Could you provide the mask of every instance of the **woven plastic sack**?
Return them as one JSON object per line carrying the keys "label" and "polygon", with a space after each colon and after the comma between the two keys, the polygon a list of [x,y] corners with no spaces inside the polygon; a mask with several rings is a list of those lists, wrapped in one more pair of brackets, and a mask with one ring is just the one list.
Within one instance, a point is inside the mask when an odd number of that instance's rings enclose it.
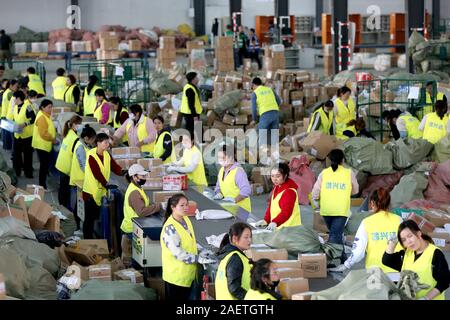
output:
{"label": "woven plastic sack", "polygon": [[325,290],[317,292],[312,295],[311,300],[402,300],[399,291],[394,284],[380,268],[371,268],[367,270],[363,269],[350,271],[346,277],[339,283],[335,286]]}
{"label": "woven plastic sack", "polygon": [[56,281],[54,277],[46,270],[37,265],[35,265],[29,268],[30,276],[30,280],[31,284],[29,289],[26,293],[26,300],[57,300]]}
{"label": "woven plastic sack", "polygon": [[426,41],[424,37],[418,32],[415,29],[408,40],[408,46],[409,50],[414,50],[418,44],[419,45],[421,43]]}
{"label": "woven plastic sack", "polygon": [[79,291],[72,295],[71,299],[74,300],[156,300],[157,296],[154,290],[143,286],[126,281],[110,281],[88,280]]}
{"label": "woven plastic sack", "polygon": [[236,107],[241,100],[242,96],[242,94],[241,90],[234,90],[229,92],[228,92],[218,98],[215,104],[214,109],[215,112],[220,115],[224,113],[225,111],[230,110]]}
{"label": "woven plastic sack", "polygon": [[394,168],[399,169],[404,169],[418,163],[426,158],[433,148],[433,144],[432,144],[426,140],[420,139],[409,139],[405,140],[399,139],[394,142],[391,142],[386,145],[386,148],[392,152],[393,158],[393,162]]}
{"label": "woven plastic sack", "polygon": [[429,177],[428,182],[428,187],[424,193],[425,199],[438,202],[445,203],[450,203],[450,160],[446,161],[446,162],[439,164],[433,172]]}
{"label": "woven plastic sack", "polygon": [[384,145],[377,141],[369,138],[362,138],[354,137],[344,142],[344,151],[346,163],[355,169],[369,173],[373,175],[389,174],[394,172],[392,160],[392,153],[384,148]]}
{"label": "woven plastic sack", "polygon": [[13,217],[5,217],[0,219],[0,238],[13,237],[17,237],[26,239],[35,240],[36,242],[36,237],[34,233],[29,226],[27,226],[24,222]]}
{"label": "woven plastic sack", "polygon": [[349,235],[355,235],[362,221],[363,220],[367,217],[371,215],[371,213],[369,212],[359,212],[351,215],[344,229],[344,234]]}
{"label": "woven plastic sack", "polygon": [[0,273],[4,275],[5,278],[6,290],[7,295],[17,298],[24,299],[26,295],[26,292],[30,286],[30,282],[31,276],[29,272],[25,263],[17,253],[10,249],[2,247],[0,247]]}
{"label": "woven plastic sack", "polygon": [[394,187],[390,194],[391,196],[391,205],[393,208],[402,206],[405,203],[417,199],[423,199],[424,197],[423,193],[428,185],[428,176],[431,170],[428,170],[424,167],[419,167],[416,171],[410,174],[403,176],[400,181],[398,185]]}
{"label": "woven plastic sack", "polygon": [[179,84],[171,80],[164,74],[160,72],[155,72],[151,74],[150,79],[150,89],[161,95],[174,94],[176,94],[182,91],[183,89]]}
{"label": "woven plastic sack", "polygon": [[315,175],[309,167],[309,161],[306,155],[301,156],[292,158],[289,164],[290,169],[290,173],[289,177],[296,183],[298,187],[297,189],[299,200],[300,205],[308,205],[309,203],[308,195],[311,193],[316,179]]}
{"label": "woven plastic sack", "polygon": [[432,160],[437,162],[442,163],[450,159],[450,134],[447,134],[447,135],[434,145],[434,149],[432,155]]}
{"label": "woven plastic sack", "polygon": [[[372,192],[380,188],[384,188],[389,192],[397,185],[401,178],[404,172],[397,172],[387,175],[380,175],[372,176],[368,177],[366,186],[363,189],[361,196],[365,198],[372,194]],[[361,189],[361,184],[359,184],[359,185]]]}

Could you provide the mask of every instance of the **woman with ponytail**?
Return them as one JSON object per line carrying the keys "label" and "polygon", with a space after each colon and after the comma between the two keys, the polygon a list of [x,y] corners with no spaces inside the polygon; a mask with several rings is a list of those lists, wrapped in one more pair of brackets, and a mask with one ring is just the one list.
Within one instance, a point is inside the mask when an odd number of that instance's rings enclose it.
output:
{"label": "woman with ponytail", "polygon": [[438,100],[435,105],[435,112],[431,113],[425,115],[421,122],[419,126],[419,130],[423,132],[423,139],[428,141],[433,144],[435,144],[438,142],[448,134],[450,133],[450,125],[449,116],[447,113],[448,109],[447,102],[442,100]]}
{"label": "woman with ponytail", "polygon": [[[419,277],[418,282],[422,284],[428,285],[428,287],[417,292],[415,298],[419,300],[445,300],[445,290],[449,287],[450,279],[450,273],[447,261],[442,251],[434,245],[431,237],[423,233],[415,221],[411,220],[406,220],[400,224],[397,232],[397,236],[390,239],[385,253],[382,258],[383,264],[399,272],[406,270],[415,272]],[[395,252],[398,241],[403,248],[401,251]]]}
{"label": "woman with ponytail", "polygon": [[251,268],[250,261],[243,252],[250,248],[252,240],[252,233],[251,228],[248,224],[241,222],[237,222],[231,226],[228,232],[224,237],[221,243],[218,254],[220,262],[218,268],[215,281],[216,300],[243,300],[247,292],[250,288],[250,272]]}
{"label": "woman with ponytail", "polygon": [[63,139],[59,153],[57,158],[55,167],[59,171],[60,177],[60,184],[58,192],[58,196],[59,204],[65,206],[68,210],[72,210],[70,203],[70,171],[71,171],[73,155],[75,146],[79,139],[77,135],[77,131],[82,122],[82,118],[78,115],[74,115],[71,119],[66,122],[63,129]]}
{"label": "woman with ponytail", "polygon": [[168,200],[165,217],[165,222],[162,229],[160,240],[162,251],[162,277],[165,283],[165,296],[166,300],[180,301],[184,300],[188,300],[192,289],[193,282],[196,277],[197,271],[197,263],[206,264],[215,262],[202,254],[198,254],[196,238],[192,223],[187,215],[188,211],[188,198],[183,194],[176,194]]}
{"label": "woman with ponytail", "polygon": [[375,266],[381,268],[385,273],[397,271],[386,266],[382,263],[382,259],[386,246],[386,241],[393,237],[397,237],[397,231],[402,219],[398,216],[389,212],[390,200],[391,200],[389,192],[385,188],[380,188],[372,193],[369,202],[369,209],[374,213],[362,221],[357,231],[353,245],[351,256],[341,265],[336,268],[329,270],[340,272],[350,269],[356,264],[366,257],[365,264],[366,268]]}
{"label": "woman with ponytail", "polygon": [[[323,217],[326,224],[330,232],[329,238],[329,242],[343,245],[343,233],[345,225],[350,214],[351,195],[359,193],[359,187],[354,173],[351,169],[343,167],[344,159],[344,154],[342,150],[338,149],[333,149],[328,156],[331,162],[331,167],[323,170],[320,174],[313,188],[312,195],[312,199],[316,202],[320,197],[320,213]],[[341,258],[341,263],[345,262],[345,250]]]}
{"label": "woman with ponytail", "polygon": [[97,100],[95,94],[96,90],[101,89],[97,84],[99,81],[98,77],[94,75],[90,75],[92,76],[89,76],[89,81],[87,86],[84,91],[83,96],[83,115],[92,117],[94,114],[94,110],[96,106],[97,102]]}

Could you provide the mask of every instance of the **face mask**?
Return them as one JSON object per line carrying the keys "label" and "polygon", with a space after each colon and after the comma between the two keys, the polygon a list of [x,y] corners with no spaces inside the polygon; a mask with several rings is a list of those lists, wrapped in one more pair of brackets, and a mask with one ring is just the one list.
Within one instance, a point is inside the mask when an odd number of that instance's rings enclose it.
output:
{"label": "face mask", "polygon": [[226,163],[225,161],[218,161],[219,165],[223,167],[227,164]]}
{"label": "face mask", "polygon": [[146,183],[146,179],[140,179],[138,182],[139,185],[142,186]]}
{"label": "face mask", "polygon": [[184,143],[182,144],[184,149],[188,149],[192,146],[190,144]]}

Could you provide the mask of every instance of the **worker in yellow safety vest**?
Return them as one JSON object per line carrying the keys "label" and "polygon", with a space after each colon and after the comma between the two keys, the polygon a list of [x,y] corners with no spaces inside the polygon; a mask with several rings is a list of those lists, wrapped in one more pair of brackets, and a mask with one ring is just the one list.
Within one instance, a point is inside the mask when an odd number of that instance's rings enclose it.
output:
{"label": "worker in yellow safety vest", "polygon": [[165,299],[173,301],[184,301],[188,299],[191,291],[193,282],[197,274],[197,263],[206,264],[215,263],[209,251],[198,252],[195,232],[191,222],[187,215],[188,209],[188,200],[186,196],[182,194],[177,194],[168,199],[164,224],[161,232],[160,241],[162,252],[162,277],[165,283]]}
{"label": "worker in yellow safety vest", "polygon": [[[256,76],[252,81],[252,85],[253,91],[251,99],[252,101],[252,113],[253,119],[250,125],[252,125],[257,121],[257,117],[259,114],[258,127],[260,136],[267,134],[267,141],[271,141],[271,130],[279,130],[279,107],[281,104],[281,100],[274,90],[266,86],[264,86],[261,79]],[[263,131],[267,129],[267,132]]]}
{"label": "worker in yellow safety vest", "polygon": [[184,128],[193,134],[194,130],[194,122],[200,120],[200,116],[203,111],[203,108],[201,103],[199,91],[197,87],[199,80],[196,72],[190,72],[186,74],[187,83],[183,89],[183,93],[181,103],[180,112],[184,120]]}
{"label": "worker in yellow safety vest", "polygon": [[78,112],[79,110],[78,106],[81,96],[81,92],[79,86],[77,85],[75,76],[73,74],[69,74],[67,78],[67,87],[64,93],[64,101],[68,103],[77,105],[77,107],[76,111]]}
{"label": "worker in yellow safety vest", "polygon": [[133,224],[132,219],[136,218],[149,216],[159,212],[161,208],[161,203],[151,204],[149,199],[142,187],[146,182],[146,178],[148,173],[140,164],[133,164],[128,170],[128,172],[125,176],[129,184],[124,197],[124,202],[123,209],[124,217],[121,225],[121,229],[123,233],[122,238],[122,261],[129,262],[132,256],[132,248]]}
{"label": "worker in yellow safety vest", "polygon": [[58,191],[58,196],[59,204],[65,207],[69,210],[72,210],[72,205],[70,199],[70,173],[72,165],[73,155],[75,146],[79,139],[78,134],[77,136],[78,129],[82,122],[82,117],[75,115],[64,124],[63,133],[63,140],[61,144],[60,150],[56,161],[55,168],[59,171],[60,179],[60,185]]}
{"label": "worker in yellow safety vest", "polygon": [[218,256],[220,260],[216,275],[215,284],[215,294],[216,300],[243,300],[250,289],[250,283],[251,265],[244,251],[250,248],[252,241],[252,233],[251,228],[248,224],[241,222],[236,222],[230,227],[229,231],[225,235],[220,245]]}
{"label": "worker in yellow safety vest", "polygon": [[[417,283],[423,284],[415,295],[415,299],[420,300],[445,300],[445,291],[449,286],[450,273],[447,261],[442,251],[434,245],[431,237],[423,233],[417,224],[414,220],[405,220],[400,225],[397,232],[398,237],[390,239],[386,250],[382,260],[384,265],[394,269],[398,272],[402,272],[407,270],[415,272],[418,276]],[[397,242],[404,248],[396,253]]]}
{"label": "worker in yellow safety vest", "polygon": [[176,157],[174,147],[173,139],[171,134],[170,127],[164,127],[164,118],[161,116],[157,116],[152,119],[157,132],[157,136],[154,147],[153,158],[160,158],[164,164],[170,164],[175,161],[176,161]]}
{"label": "worker in yellow safety vest", "polygon": [[225,145],[222,148],[218,153],[218,162],[222,168],[219,171],[218,177],[215,189],[215,193],[214,200],[227,200],[237,204],[240,207],[246,210],[247,212],[251,212],[251,200],[250,202],[251,188],[247,176],[243,168],[238,163],[236,160],[236,153],[234,147]]}
{"label": "worker in yellow safety vest", "polygon": [[113,128],[116,129],[120,128],[128,119],[129,118],[129,114],[127,108],[124,106],[120,97],[114,96],[109,99],[109,103],[113,111],[114,111],[113,116]]}
{"label": "worker in yellow safety vest", "polygon": [[29,90],[33,90],[37,92],[38,95],[44,96],[45,94],[45,90],[42,81],[38,75],[36,75],[36,71],[34,67],[29,67],[27,70],[28,83],[27,84]]}
{"label": "worker in yellow safety vest", "polygon": [[28,99],[25,99],[25,94],[20,90],[14,93],[15,101],[13,116],[14,120],[21,130],[22,132],[14,133],[13,156],[13,167],[15,170],[17,177],[20,177],[22,169],[24,170],[25,177],[32,179],[33,177],[33,166],[32,168],[33,158],[32,138],[33,132],[34,122],[36,118],[36,111],[34,104],[37,98],[37,94],[33,89],[29,93]]}
{"label": "worker in yellow safety vest", "polygon": [[[18,91],[19,85],[17,80],[14,79],[5,83],[5,89],[2,95],[1,114],[1,119],[6,119],[9,111],[11,107],[11,100],[13,97],[14,92]],[[11,150],[13,143],[13,133],[6,130],[7,129],[1,128],[2,135],[3,149],[6,150]]]}
{"label": "worker in yellow safety vest", "polygon": [[194,137],[189,133],[182,135],[183,154],[181,159],[175,162],[167,168],[167,173],[182,173],[187,174],[188,180],[192,182],[197,186],[207,186],[208,184],[206,178],[203,160],[203,156],[199,149],[195,146],[194,141]]}
{"label": "worker in yellow safety vest", "polygon": [[65,70],[62,68],[58,68],[56,72],[57,76],[55,79],[52,83],[53,93],[53,98],[56,100],[64,100],[64,94],[67,88],[67,80],[65,76]]}
{"label": "worker in yellow safety vest", "polygon": [[[319,207],[316,200],[320,198],[320,212],[327,226],[330,231],[329,238],[330,243],[338,244],[343,246],[343,234],[345,225],[350,214],[351,195],[359,193],[359,187],[353,170],[343,167],[344,159],[344,154],[342,150],[338,149],[333,149],[328,156],[332,166],[323,170],[320,174],[313,188],[312,197],[315,206]],[[345,250],[341,257],[341,264],[346,260]]]}
{"label": "worker in yellow safety vest", "polygon": [[[389,239],[397,237],[397,231],[399,226],[402,221],[401,217],[389,212],[390,201],[391,199],[388,191],[383,188],[379,188],[372,193],[369,203],[369,209],[374,213],[362,221],[357,231],[352,248],[352,254],[344,263],[335,268],[329,269],[329,271],[341,272],[351,269],[354,265],[358,263],[366,256],[365,263],[366,269],[373,267],[379,267],[386,273],[398,272],[382,263],[382,258],[386,248],[386,243]],[[398,246],[397,250],[401,250],[400,246]]]}
{"label": "worker in yellow safety vest", "polygon": [[94,110],[94,116],[100,124],[105,125],[112,125],[112,121],[113,121],[111,108],[106,97],[106,95],[103,89],[96,89],[95,94],[97,102],[96,106]]}
{"label": "worker in yellow safety vest", "polygon": [[[77,191],[77,187],[82,188],[84,182],[85,170],[87,158],[87,151],[95,145],[96,131],[87,124],[81,129],[80,139],[76,143],[73,152],[73,157],[71,163],[70,177],[69,184],[71,188],[71,195],[72,199],[76,199]],[[78,215],[77,206],[77,201],[74,201],[75,205],[73,210],[74,216],[77,226],[77,230],[80,230],[80,223],[81,221]]]}
{"label": "worker in yellow safety vest", "polygon": [[346,139],[344,132],[345,130],[349,130],[349,122],[356,119],[356,106],[353,99],[350,96],[352,91],[347,87],[345,86],[338,89],[337,94],[338,98],[334,101],[334,112],[336,124],[336,137],[340,139]]}
{"label": "worker in yellow safety vest", "polygon": [[141,106],[137,104],[132,104],[129,109],[130,113],[129,118],[120,128],[116,130],[113,137],[114,141],[114,145],[118,145],[121,140],[126,136],[128,140],[128,145],[131,147],[139,147],[142,152],[152,155],[154,151],[155,141],[157,133],[152,120],[143,114],[143,111]]}
{"label": "worker in yellow safety vest", "polygon": [[40,164],[39,175],[39,184],[47,190],[47,184],[46,182],[49,171],[50,163],[50,156],[53,145],[57,143],[56,136],[56,130],[52,120],[51,115],[53,104],[51,100],[45,99],[41,101],[40,110],[36,116],[32,139],[32,146],[37,152]]}
{"label": "worker in yellow safety vest", "polygon": [[435,107],[436,111],[432,113],[425,115],[420,124],[419,130],[423,131],[423,138],[433,144],[435,144],[438,142],[450,132],[450,125],[449,116],[447,113],[448,107],[446,102],[442,100],[436,102]]}
{"label": "worker in yellow safety vest", "polygon": [[93,239],[94,235],[94,223],[100,216],[100,207],[102,202],[102,198],[107,195],[107,190],[115,188],[109,184],[111,172],[115,173],[117,175],[122,175],[122,169],[111,156],[107,151],[110,147],[109,136],[103,132],[97,134],[95,142],[96,143],[96,147],[88,151],[85,169],[85,174],[83,184],[83,192],[82,196],[85,207],[85,217],[83,225],[83,233],[84,239]]}
{"label": "worker in yellow safety vest", "polygon": [[405,138],[420,139],[422,138],[422,133],[420,129],[419,131],[420,122],[416,117],[412,116],[409,112],[405,111],[400,114],[397,119],[394,119],[401,138]]}
{"label": "worker in yellow safety vest", "polygon": [[[426,104],[423,109],[423,110],[420,114],[419,119],[422,120],[425,115],[433,112],[433,92],[434,82],[428,82],[426,85]],[[441,100],[445,101],[447,104],[447,98],[445,94],[441,92],[436,92],[436,99],[434,103]]]}
{"label": "worker in yellow safety vest", "polygon": [[97,100],[95,94],[96,90],[100,89],[102,88],[96,84],[100,81],[99,80],[96,75],[90,75],[89,78],[88,84],[84,91],[83,96],[83,115],[86,116],[93,117],[94,115],[94,111],[97,104]]}
{"label": "worker in yellow safety vest", "polygon": [[256,225],[258,227],[265,227],[270,230],[280,229],[286,227],[292,227],[301,225],[301,219],[300,208],[298,200],[298,186],[289,176],[290,169],[286,163],[280,163],[271,169],[271,178],[274,185],[266,212],[263,220],[258,221]]}
{"label": "worker in yellow safety vest", "polygon": [[335,124],[333,108],[334,108],[334,103],[330,100],[324,104],[316,109],[311,116],[309,124],[307,131],[309,133],[315,131],[319,131],[325,134],[334,135],[336,131]]}
{"label": "worker in yellow safety vest", "polygon": [[281,300],[282,296],[277,292],[275,290],[280,280],[278,272],[275,264],[271,260],[264,258],[255,261],[251,270],[251,287],[247,292],[244,300]]}

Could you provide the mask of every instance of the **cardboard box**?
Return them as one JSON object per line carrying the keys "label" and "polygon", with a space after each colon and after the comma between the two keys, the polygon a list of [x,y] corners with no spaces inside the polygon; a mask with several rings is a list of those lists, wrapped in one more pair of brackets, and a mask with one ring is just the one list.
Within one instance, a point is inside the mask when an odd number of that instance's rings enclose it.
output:
{"label": "cardboard box", "polygon": [[184,194],[184,192],[180,191],[155,191],[157,192],[153,192],[153,203],[160,203],[167,202],[170,197],[177,194]]}
{"label": "cardboard box", "polygon": [[64,252],[67,257],[70,261],[75,261],[83,266],[88,266],[97,263],[103,259],[99,256],[96,256],[95,253],[94,249],[89,247],[82,247],[78,246],[75,244],[76,245],[71,245],[64,248]]}
{"label": "cardboard box", "polygon": [[159,48],[162,49],[175,49],[175,37],[171,36],[161,36],[159,39]]}
{"label": "cardboard box", "polygon": [[45,202],[37,199],[36,199],[32,202],[31,206],[28,211],[28,216],[30,223],[30,227],[34,230],[39,229],[43,229],[46,224],[48,220],[52,215],[52,210],[53,210],[51,206]]}
{"label": "cardboard box", "polygon": [[431,222],[436,227],[444,227],[445,224],[449,224],[450,222],[450,215],[443,211],[435,209],[431,209],[424,212],[424,218]]}
{"label": "cardboard box", "polygon": [[299,260],[272,260],[274,268],[296,268],[301,269],[301,264]]}
{"label": "cardboard box", "polygon": [[144,282],[143,275],[139,272],[132,268],[129,269],[121,270],[114,273],[114,280],[122,280],[129,281],[136,284]]}
{"label": "cardboard box", "polygon": [[164,166],[159,166],[157,167],[153,167],[148,174],[148,178],[159,178],[163,177],[166,173],[166,170]]}
{"label": "cardboard box", "polygon": [[103,50],[117,50],[118,48],[119,43],[118,38],[117,36],[111,36],[109,37],[104,37],[99,39],[100,44],[100,48]]}
{"label": "cardboard box", "polygon": [[61,232],[60,225],[60,218],[56,216],[52,215],[51,215],[44,227],[45,230],[47,230],[59,233]]}
{"label": "cardboard box", "polygon": [[254,261],[258,261],[259,259],[266,258],[272,260],[287,260],[288,258],[288,253],[286,249],[254,249],[250,248],[250,249],[245,251],[246,256],[250,259]]}
{"label": "cardboard box", "polygon": [[263,194],[264,192],[264,188],[262,184],[251,184],[252,191],[252,195],[254,196]]}
{"label": "cardboard box", "polygon": [[221,121],[226,124],[231,125],[235,124],[234,123],[234,116],[233,116],[229,114],[225,114],[222,119]]}
{"label": "cardboard box", "polygon": [[221,36],[223,37],[217,37],[215,38],[216,44],[216,48],[233,48],[233,38],[231,37],[225,37]]}
{"label": "cardboard box", "polygon": [[428,234],[434,231],[435,227],[432,223],[423,217],[419,216],[412,212],[412,213],[409,214],[406,220],[412,220],[416,222],[421,230],[423,232],[427,234]]}
{"label": "cardboard box", "polygon": [[0,274],[0,300],[2,300],[6,299],[6,290],[5,279],[3,275],[4,274]]}
{"label": "cardboard box", "polygon": [[132,51],[138,51],[142,50],[142,44],[140,40],[129,40],[128,44],[129,46],[129,50]]}
{"label": "cardboard box", "polygon": [[137,159],[118,159],[116,160],[115,160],[118,165],[123,169],[124,169],[128,170],[132,165],[137,163]]}
{"label": "cardboard box", "polygon": [[31,195],[39,195],[40,199],[43,200],[44,200],[45,194],[45,190],[42,186],[29,184],[26,187],[26,192]]}
{"label": "cardboard box", "polygon": [[280,279],[280,282],[278,286],[278,289],[280,293],[283,297],[285,299],[292,299],[292,296],[295,294],[309,291],[309,283],[308,279],[302,278],[283,278],[285,279]]}
{"label": "cardboard box", "polygon": [[215,120],[219,118],[218,117],[216,113],[212,110],[208,110],[207,115],[207,124],[208,126],[212,126]]}
{"label": "cardboard box", "polygon": [[432,239],[435,245],[441,249],[443,251],[449,252],[450,250],[450,233],[446,232],[436,232],[436,231],[428,234]]}
{"label": "cardboard box", "polygon": [[159,301],[160,300],[164,300],[165,298],[165,282],[160,278],[147,278],[147,285],[148,287],[153,289],[157,292]]}
{"label": "cardboard box", "polygon": [[240,114],[235,117],[235,124],[238,125],[247,125],[249,123],[248,119],[248,115],[244,114]]}
{"label": "cardboard box", "polygon": [[112,148],[112,155],[115,160],[120,159],[126,159],[141,158],[141,152],[139,147],[120,147],[116,148]]}
{"label": "cardboard box", "polygon": [[285,278],[302,278],[304,277],[304,273],[303,270],[299,267],[292,268],[288,267],[284,267],[280,268],[277,268],[277,271],[280,279]]}
{"label": "cardboard box", "polygon": [[111,281],[112,279],[111,265],[109,264],[99,264],[95,265],[92,265],[88,267],[89,277],[90,280],[96,279],[97,280],[107,281]]}
{"label": "cardboard box", "polygon": [[351,206],[354,207],[359,207],[364,203],[365,199],[363,198],[351,198]]}
{"label": "cardboard box", "polygon": [[309,291],[308,292],[298,293],[292,295],[291,300],[311,300],[312,294],[316,293],[315,292]]}
{"label": "cardboard box", "polygon": [[163,191],[179,191],[188,189],[188,180],[187,175],[177,174],[173,175],[167,175],[163,177]]}
{"label": "cardboard box", "polygon": [[333,136],[327,135],[319,131],[315,131],[310,133],[303,141],[301,145],[304,151],[308,152],[310,154],[320,160],[324,160],[327,156],[329,152],[337,147],[337,139]]}
{"label": "cardboard box", "polygon": [[28,226],[30,226],[29,218],[27,213],[27,209],[24,202],[23,198],[18,198],[14,204],[12,205],[8,205],[1,211],[0,212],[0,217],[6,217],[11,216],[17,219],[22,221]]}
{"label": "cardboard box", "polygon": [[143,166],[146,170],[150,170],[151,171],[155,169],[155,167],[159,167],[163,165],[163,163],[161,159],[157,158],[147,158],[143,159],[139,159],[137,160],[137,164],[139,164]]}
{"label": "cardboard box", "polygon": [[299,254],[298,258],[301,263],[305,278],[327,278],[327,262],[326,255],[321,253],[316,254]]}
{"label": "cardboard box", "polygon": [[162,190],[163,188],[163,178],[161,177],[157,177],[159,178],[148,178],[146,179],[146,183],[142,186],[144,190]]}

